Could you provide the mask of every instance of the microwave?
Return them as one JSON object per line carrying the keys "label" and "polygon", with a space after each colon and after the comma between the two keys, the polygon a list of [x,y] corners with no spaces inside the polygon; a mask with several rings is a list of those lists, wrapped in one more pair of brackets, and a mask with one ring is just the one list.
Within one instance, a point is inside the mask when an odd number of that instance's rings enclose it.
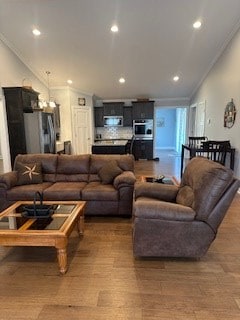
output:
{"label": "microwave", "polygon": [[147,139],[153,139],[153,120],[151,119],[144,119],[146,120],[141,119],[139,120],[134,120],[133,123],[133,132],[136,138]]}
{"label": "microwave", "polygon": [[123,116],[104,116],[104,127],[119,127],[123,126]]}

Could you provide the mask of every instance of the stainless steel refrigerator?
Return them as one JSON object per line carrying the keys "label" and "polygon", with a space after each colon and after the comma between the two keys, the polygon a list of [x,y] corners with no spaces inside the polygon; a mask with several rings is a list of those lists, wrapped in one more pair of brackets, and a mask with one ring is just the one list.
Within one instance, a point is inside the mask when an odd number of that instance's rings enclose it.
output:
{"label": "stainless steel refrigerator", "polygon": [[54,116],[52,113],[48,113],[40,111],[36,111],[32,113],[24,113],[24,121],[25,131],[26,145],[27,153],[55,153],[56,149],[56,136],[54,126]]}

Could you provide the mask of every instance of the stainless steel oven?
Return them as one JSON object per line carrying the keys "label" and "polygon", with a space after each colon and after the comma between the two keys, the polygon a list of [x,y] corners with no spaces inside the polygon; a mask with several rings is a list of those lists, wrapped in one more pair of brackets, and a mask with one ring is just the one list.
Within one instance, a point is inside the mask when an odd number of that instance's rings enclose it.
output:
{"label": "stainless steel oven", "polygon": [[153,139],[153,120],[151,119],[142,119],[138,120],[134,120],[133,123],[133,134],[134,134],[136,138],[147,139]]}

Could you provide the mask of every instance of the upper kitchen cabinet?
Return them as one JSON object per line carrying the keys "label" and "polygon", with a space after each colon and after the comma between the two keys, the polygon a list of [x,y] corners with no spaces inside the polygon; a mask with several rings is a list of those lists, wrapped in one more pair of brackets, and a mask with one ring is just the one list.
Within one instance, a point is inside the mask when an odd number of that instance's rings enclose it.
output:
{"label": "upper kitchen cabinet", "polygon": [[124,106],[123,111],[123,126],[126,127],[132,127],[133,122],[132,113],[132,107],[130,106]]}
{"label": "upper kitchen cabinet", "polygon": [[20,153],[22,154],[26,153],[26,142],[25,138],[24,117],[24,112],[31,112],[38,107],[38,93],[32,90],[20,87],[5,87],[3,89],[5,97],[6,104],[7,122],[8,127],[9,141],[11,161],[12,167],[14,162],[16,155]]}
{"label": "upper kitchen cabinet", "polygon": [[13,108],[14,109],[18,108],[22,110],[24,112],[33,112],[34,109],[38,109],[38,97],[39,93],[31,89],[29,89],[22,87],[5,87],[4,89],[3,87],[6,102],[7,103],[9,108]]}
{"label": "upper kitchen cabinet", "polygon": [[122,102],[111,102],[107,103],[103,103],[104,115],[105,116],[123,116],[123,109],[124,103]]}
{"label": "upper kitchen cabinet", "polygon": [[95,127],[102,127],[104,126],[103,115],[103,107],[94,107],[94,115]]}
{"label": "upper kitchen cabinet", "polygon": [[153,119],[154,117],[154,101],[134,101],[133,100],[132,105],[133,120],[140,119]]}

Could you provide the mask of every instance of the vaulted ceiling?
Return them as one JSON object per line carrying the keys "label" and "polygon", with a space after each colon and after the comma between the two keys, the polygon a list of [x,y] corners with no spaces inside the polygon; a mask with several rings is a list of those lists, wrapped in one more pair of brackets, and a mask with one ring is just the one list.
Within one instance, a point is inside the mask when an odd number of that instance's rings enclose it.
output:
{"label": "vaulted ceiling", "polygon": [[[174,98],[190,98],[195,91],[238,28],[240,19],[240,0],[234,0],[57,0],[0,0],[0,37],[42,80],[46,82],[46,70],[51,72],[51,86],[65,86],[68,79],[73,81],[71,86],[85,92],[92,93],[103,99],[135,98],[144,97],[163,99]],[[194,29],[193,24],[197,19],[203,23],[201,29]],[[41,34],[38,38],[32,34],[33,27],[41,30]],[[117,24],[119,29],[118,33],[113,33],[109,30],[113,24]],[[118,83],[120,76],[125,78],[125,84]],[[179,75],[179,81],[173,82],[174,75]]]}

